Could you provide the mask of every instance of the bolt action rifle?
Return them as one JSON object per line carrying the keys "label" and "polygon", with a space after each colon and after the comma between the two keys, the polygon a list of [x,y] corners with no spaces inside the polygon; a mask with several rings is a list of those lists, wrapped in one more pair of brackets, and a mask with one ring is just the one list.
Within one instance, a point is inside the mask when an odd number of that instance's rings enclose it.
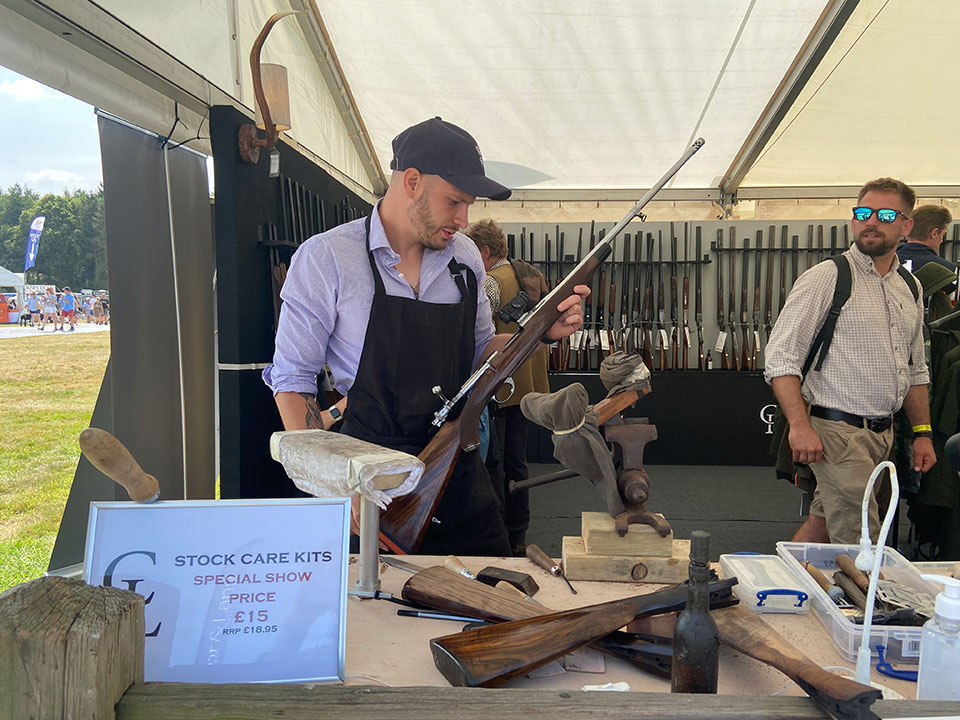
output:
{"label": "bolt action rifle", "polygon": [[698,225],[695,230],[695,320],[697,330],[698,348],[697,370],[707,370],[707,365],[705,362],[703,336],[702,290],[702,265],[701,258],[702,248],[701,227]]}
{"label": "bolt action rifle", "polygon": [[749,350],[750,342],[748,327],[749,323],[748,299],[749,295],[749,238],[745,237],[743,241],[741,276],[740,321],[742,333],[742,339],[740,365],[742,370],[751,370]]}
{"label": "bolt action rifle", "polygon": [[659,369],[662,371],[666,370],[667,365],[666,352],[669,339],[666,331],[664,322],[665,318],[665,287],[663,279],[663,256],[662,231],[658,231],[658,252],[657,271],[658,279],[657,302],[657,316],[658,320],[657,327],[657,346],[659,353]]}
{"label": "bolt action rifle", "polygon": [[728,311],[728,320],[729,334],[731,341],[731,354],[730,361],[732,370],[740,370],[740,359],[737,341],[736,318],[736,287],[735,285],[736,255],[734,251],[736,247],[735,227],[731,226],[729,230],[730,269],[729,278]]}
{"label": "bolt action rifle", "polygon": [[753,337],[750,370],[757,370],[760,339],[761,313],[761,305],[762,263],[761,259],[762,247],[762,231],[758,229],[756,239],[755,248],[754,298],[752,320],[753,318]]}
{"label": "bolt action rifle", "polygon": [[768,240],[767,272],[765,298],[764,330],[768,341],[772,329],[773,319],[773,288],[775,276],[774,265],[774,250],[776,230],[775,226],[770,226]]}
{"label": "bolt action rifle", "polygon": [[720,360],[722,369],[729,369],[729,360],[726,347],[726,340],[724,304],[723,272],[722,265],[722,259],[724,254],[723,239],[723,230],[718,228],[717,233],[717,317],[718,339],[716,345],[720,350],[721,356]]}
{"label": "bolt action rifle", "polygon": [[652,351],[654,344],[653,336],[654,320],[654,300],[652,255],[653,251],[653,235],[648,232],[646,238],[647,242],[646,263],[647,272],[642,311],[642,349],[641,353],[645,363],[649,369],[653,371],[654,363]]}
{"label": "bolt action rifle", "polygon": [[688,352],[691,345],[689,322],[689,299],[690,283],[688,263],[689,259],[689,224],[684,222],[684,247],[682,268],[683,274],[681,288],[681,305],[682,335],[681,339],[683,343],[680,369],[685,370],[688,368]]}
{"label": "bolt action rifle", "polygon": [[679,307],[678,294],[678,271],[677,238],[674,232],[673,223],[670,223],[671,249],[671,263],[670,268],[671,276],[670,280],[671,286],[671,334],[672,356],[672,369],[677,370],[679,367],[678,358],[680,341],[679,334],[679,324],[678,311]]}
{"label": "bolt action rifle", "polygon": [[433,391],[443,402],[432,423],[437,430],[419,456],[426,466],[420,483],[411,493],[393,500],[381,517],[381,538],[394,552],[409,553],[418,549],[439,503],[460,452],[475,450],[480,445],[479,422],[483,409],[506,379],[538,348],[551,327],[561,316],[558,305],[573,294],[575,287],[586,283],[610,252],[617,236],[654,196],[704,143],[699,137],[666,173],[613,228],[603,241],[591,250],[569,274],[530,311],[518,320],[519,328],[501,350],[493,352],[449,399],[443,397],[444,392],[450,394],[454,388],[435,387]]}

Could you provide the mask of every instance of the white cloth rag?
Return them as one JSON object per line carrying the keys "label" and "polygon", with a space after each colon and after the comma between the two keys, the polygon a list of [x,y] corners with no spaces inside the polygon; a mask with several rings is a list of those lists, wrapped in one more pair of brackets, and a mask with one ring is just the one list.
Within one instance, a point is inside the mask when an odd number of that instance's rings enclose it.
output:
{"label": "white cloth rag", "polygon": [[[339,433],[322,430],[297,430],[273,433],[270,442],[271,456],[282,464],[287,474],[298,488],[317,497],[338,497],[349,496],[357,492],[374,502],[383,510],[396,497],[406,495],[418,485],[424,470],[424,463],[418,458],[409,454],[383,447]],[[379,489],[376,480],[387,475],[406,475],[395,487]]]}

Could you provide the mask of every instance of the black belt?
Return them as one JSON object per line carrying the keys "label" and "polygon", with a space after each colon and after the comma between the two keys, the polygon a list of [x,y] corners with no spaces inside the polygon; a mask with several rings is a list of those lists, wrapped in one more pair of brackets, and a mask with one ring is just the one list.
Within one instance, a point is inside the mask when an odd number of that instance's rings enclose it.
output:
{"label": "black belt", "polygon": [[892,425],[892,416],[887,416],[874,419],[868,418],[834,409],[826,408],[819,406],[811,406],[810,415],[816,417],[827,420],[844,422],[855,427],[862,428],[866,428],[875,433],[881,433],[886,431]]}

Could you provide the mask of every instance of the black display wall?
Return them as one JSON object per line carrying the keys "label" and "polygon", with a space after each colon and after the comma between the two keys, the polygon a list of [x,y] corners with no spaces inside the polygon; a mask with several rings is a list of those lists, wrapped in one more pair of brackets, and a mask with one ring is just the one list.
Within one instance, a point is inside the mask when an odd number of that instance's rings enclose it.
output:
{"label": "black display wall", "polygon": [[237,140],[239,126],[252,120],[229,106],[212,107],[210,121],[215,173],[215,238],[216,242],[220,431],[220,496],[227,498],[287,497],[299,493],[269,454],[270,433],[283,428],[270,391],[260,379],[262,368],[272,360],[275,334],[274,267],[288,263],[296,246],[311,235],[368,213],[372,206],[290,146],[279,142],[281,178],[268,177],[269,154],[262,151],[257,165],[245,163],[240,157]]}
{"label": "black display wall", "polygon": [[[772,430],[774,403],[772,392],[759,372],[709,371],[688,371],[678,372],[654,372],[651,381],[652,391],[624,413],[625,417],[646,417],[657,427],[658,439],[647,445],[643,459],[647,464],[732,465],[773,465],[773,460],[768,453]],[[575,382],[583,383],[593,404],[602,400],[607,394],[597,374],[554,373],[550,375],[551,389],[555,391]],[[532,425],[528,443],[528,460],[532,462],[555,462],[550,432]]]}

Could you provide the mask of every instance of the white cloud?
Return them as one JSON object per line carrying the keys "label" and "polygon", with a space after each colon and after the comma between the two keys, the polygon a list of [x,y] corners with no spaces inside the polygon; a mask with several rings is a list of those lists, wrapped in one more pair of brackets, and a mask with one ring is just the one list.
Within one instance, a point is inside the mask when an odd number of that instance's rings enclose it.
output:
{"label": "white cloud", "polygon": [[17,102],[27,102],[55,98],[55,93],[45,86],[31,79],[23,77],[13,80],[7,80],[0,83],[0,95],[5,95]]}
{"label": "white cloud", "polygon": [[89,184],[84,177],[76,173],[64,170],[52,169],[46,169],[38,171],[24,173],[24,180],[26,185],[32,188],[57,192],[64,189],[88,188]]}

